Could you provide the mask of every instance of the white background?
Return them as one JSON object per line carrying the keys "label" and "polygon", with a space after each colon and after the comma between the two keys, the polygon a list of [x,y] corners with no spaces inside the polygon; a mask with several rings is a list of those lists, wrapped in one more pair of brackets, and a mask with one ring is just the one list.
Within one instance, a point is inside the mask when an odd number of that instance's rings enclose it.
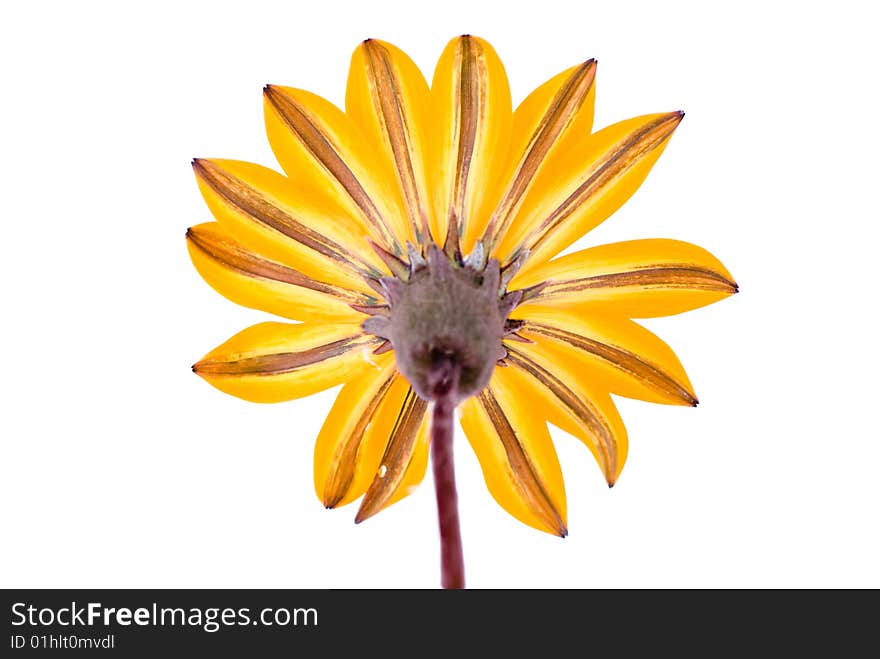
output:
{"label": "white background", "polygon": [[312,491],[312,444],[335,392],[274,406],[253,405],[219,393],[190,372],[189,365],[230,335],[266,316],[225,301],[198,277],[185,254],[184,229],[210,219],[189,170],[191,157],[231,157],[276,166],[263,134],[261,86],[273,82],[310,89],[342,104],[349,54],[364,37],[385,38],[406,50],[429,77],[446,40],[463,32],[487,37],[505,62],[515,103],[550,75],[592,56],[599,60],[596,127],[638,114],[683,109],[688,115],[644,186],[618,214],[579,245],[661,235],[695,242],[713,251],[736,276],[743,293],[709,308],[647,323],[679,352],[702,403],[696,410],[619,400],[631,441],[629,462],[615,490],[608,491],[587,450],[570,436],[556,436],[569,499],[569,538],[561,540],[524,527],[492,502],[464,436],[457,437],[457,464],[469,585],[481,587],[879,587],[880,433],[877,428],[878,164],[877,40],[868,3],[506,2],[432,2],[159,3],[18,3],[6,5],[0,18],[2,218],[2,419],[0,587],[433,587],[439,583],[435,510],[430,476],[414,495],[360,526],[352,524],[355,506],[325,512]]}

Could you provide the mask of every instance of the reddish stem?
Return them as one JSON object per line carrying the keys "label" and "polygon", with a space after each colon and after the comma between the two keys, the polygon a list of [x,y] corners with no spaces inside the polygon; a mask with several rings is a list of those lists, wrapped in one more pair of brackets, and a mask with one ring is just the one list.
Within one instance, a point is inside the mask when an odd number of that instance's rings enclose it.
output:
{"label": "reddish stem", "polygon": [[446,589],[464,589],[464,565],[455,480],[453,448],[455,397],[454,384],[457,379],[457,368],[450,364],[450,370],[439,381],[450,386],[436,386],[435,392],[431,430],[431,455],[435,485],[441,546],[441,586]]}

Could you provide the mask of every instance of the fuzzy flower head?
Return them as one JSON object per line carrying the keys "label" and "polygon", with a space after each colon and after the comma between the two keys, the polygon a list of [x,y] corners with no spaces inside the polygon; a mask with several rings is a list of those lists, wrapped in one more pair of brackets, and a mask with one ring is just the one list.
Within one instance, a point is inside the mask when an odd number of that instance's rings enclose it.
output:
{"label": "fuzzy flower head", "polygon": [[297,322],[265,322],[241,331],[195,364],[195,372],[221,391],[255,402],[281,402],[343,384],[316,441],[314,471],[317,496],[329,508],[361,499],[356,519],[360,522],[410,493],[425,475],[431,431],[428,411],[432,401],[449,398],[458,406],[461,426],[479,460],[490,493],[506,511],[531,527],[562,536],[567,533],[564,485],[548,423],[576,436],[589,448],[609,486],[617,481],[627,457],[627,435],[610,393],[664,404],[697,405],[695,393],[677,357],[663,341],[631,319],[675,314],[720,300],[738,289],[724,266],[703,248],[675,240],[650,239],[603,245],[556,256],[620,207],[645,179],[682,119],[681,111],[644,115],[592,132],[596,61],[589,60],[551,77],[513,110],[505,70],[492,47],[476,36],[453,38],[440,57],[430,86],[410,58],[393,45],[375,40],[363,41],[352,57],[343,111],[321,97],[299,89],[270,85],[264,91],[266,127],[270,143],[284,173],[235,160],[197,159],[193,163],[198,185],[216,221],[194,226],[186,234],[193,263],[207,282],[231,301]]}

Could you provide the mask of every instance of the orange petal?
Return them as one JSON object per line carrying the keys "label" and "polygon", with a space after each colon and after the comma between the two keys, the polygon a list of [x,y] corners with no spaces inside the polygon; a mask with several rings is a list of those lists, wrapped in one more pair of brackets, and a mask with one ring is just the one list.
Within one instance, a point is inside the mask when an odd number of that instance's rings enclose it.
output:
{"label": "orange petal", "polygon": [[519,380],[522,376],[513,369],[497,368],[489,386],[476,397],[466,400],[461,407],[461,424],[480,462],[488,489],[497,502],[512,515],[529,526],[562,537],[566,535],[566,506],[563,480],[556,453],[545,422],[523,403],[528,400],[527,391]]}
{"label": "orange petal", "polygon": [[359,324],[291,324],[267,322],[255,325],[237,334],[210,352],[192,368],[195,372],[221,391],[254,402],[278,402],[307,396],[355,377],[371,364],[370,350],[382,342],[375,337],[362,334]]}
{"label": "orange petal", "polygon": [[377,432],[375,419],[377,411],[391,388],[396,372],[393,356],[388,353],[375,357],[377,368],[345,384],[340,391],[319,433],[315,446],[314,475],[316,492],[326,508],[331,508],[349,503],[364,493],[378,470],[388,436]]}
{"label": "orange petal", "polygon": [[355,290],[370,291],[363,278],[383,275],[381,262],[362,237],[354,234],[331,216],[324,216],[297,192],[289,179],[265,167],[240,161],[196,159],[193,165],[203,197],[217,220],[234,240],[254,251],[298,270],[310,277]]}
{"label": "orange petal", "polygon": [[578,369],[576,364],[566,363],[557,359],[538,344],[517,344],[516,348],[506,344],[508,352],[507,362],[527,375],[524,381],[531,389],[530,406],[534,413],[580,439],[592,451],[610,487],[616,482],[625,462],[628,444],[625,428],[613,402],[608,394],[595,386],[590,380],[590,374]]}
{"label": "orange petal", "polygon": [[456,243],[460,240],[463,251],[467,254],[481,235],[504,184],[501,173],[508,145],[512,115],[509,87],[503,65],[492,47],[484,40],[471,36],[463,36],[451,40],[441,55],[436,68],[431,89],[432,120],[435,153],[433,174],[436,193],[436,212],[433,232],[435,241],[443,246],[451,222]]}
{"label": "orange petal", "polygon": [[398,375],[375,417],[371,430],[388,439],[378,468],[365,494],[356,517],[356,523],[362,522],[393,503],[408,495],[423,478],[427,467],[428,425],[426,417],[427,402],[418,397],[402,376]]}
{"label": "orange petal", "polygon": [[642,318],[671,315],[710,304],[738,291],[737,285],[725,267],[705,249],[682,241],[663,239],[641,239],[598,246],[560,257],[514,277],[510,285],[511,290],[546,283],[538,293],[529,299],[525,305],[566,309],[583,314],[607,313],[634,318]]}
{"label": "orange petal", "polygon": [[358,317],[350,305],[369,305],[375,298],[308,277],[294,269],[246,250],[214,221],[191,227],[187,232],[188,249],[194,265],[204,279],[216,290],[233,302],[295,320],[306,321],[323,318]]}
{"label": "orange petal", "polygon": [[314,94],[294,88],[270,85],[264,89],[266,128],[271,147],[283,169],[302,187],[306,194],[331,200],[373,235],[377,242],[397,255],[405,255],[404,244],[412,236],[405,212],[394,204],[395,197],[385,183],[391,165],[365,148],[364,136],[350,118],[330,102]]}
{"label": "orange petal", "polygon": [[510,259],[527,250],[530,256],[523,269],[527,271],[545,262],[607,218],[625,202],[641,184],[665,147],[672,133],[684,115],[679,112],[643,116],[624,121],[601,130],[585,140],[576,142],[556,159],[553,167],[545,167],[534,183],[496,254],[501,259]]}
{"label": "orange petal", "polygon": [[587,140],[591,132],[595,94],[594,87],[596,64],[594,59],[559,74],[533,91],[514,112],[509,155],[510,161],[503,178],[509,182],[489,221],[484,238],[485,247],[490,252],[507,230],[522,202],[536,178],[545,167],[553,167],[553,155],[560,149],[570,148],[569,143]]}
{"label": "orange petal", "polygon": [[372,38],[362,43],[354,52],[351,63],[346,94],[346,114],[363,132],[371,154],[385,162],[393,163],[393,177],[399,185],[400,203],[405,209],[419,245],[426,247],[431,243],[430,216],[433,211],[428,186],[426,131],[428,127],[429,87],[418,68],[407,55],[392,45]]}
{"label": "orange petal", "polygon": [[655,335],[631,320],[597,315],[586,316],[555,310],[517,310],[516,315],[525,321],[519,334],[538,343],[562,363],[572,363],[592,373],[593,380],[614,393],[651,402],[696,406],[697,400],[684,368],[671,348]]}

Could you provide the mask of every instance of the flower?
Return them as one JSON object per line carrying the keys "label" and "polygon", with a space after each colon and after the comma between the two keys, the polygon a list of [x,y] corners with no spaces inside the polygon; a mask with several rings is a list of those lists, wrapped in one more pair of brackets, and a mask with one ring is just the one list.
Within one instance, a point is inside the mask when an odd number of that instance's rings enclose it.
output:
{"label": "flower", "polygon": [[669,404],[697,405],[697,399],[680,361],[664,342],[633,320],[678,313],[714,302],[738,291],[724,265],[702,248],[675,240],[653,239],[601,245],[553,258],[621,207],[645,178],[683,117],[681,111],[641,116],[592,132],[596,63],[593,59],[565,70],[536,89],[513,111],[505,71],[493,48],[481,38],[463,36],[452,40],[441,55],[430,87],[414,63],[396,46],[368,39],[353,52],[344,110],[307,91],[272,85],[263,90],[268,141],[286,175],[252,163],[198,158],[193,164],[200,189],[216,221],[191,227],[186,235],[193,264],[208,283],[231,300],[299,323],[264,322],[238,333],[196,363],[193,370],[219,390],[251,401],[279,403],[343,384],[316,441],[314,471],[316,494],[328,509],[362,498],[356,521],[362,521],[408,494],[423,479],[428,461],[431,401],[445,400],[459,407],[462,428],[479,460],[490,493],[507,512],[528,525],[559,536],[567,535],[563,478],[548,428],[550,423],[579,438],[593,454],[610,487],[618,479],[627,455],[627,434],[610,394]]}

